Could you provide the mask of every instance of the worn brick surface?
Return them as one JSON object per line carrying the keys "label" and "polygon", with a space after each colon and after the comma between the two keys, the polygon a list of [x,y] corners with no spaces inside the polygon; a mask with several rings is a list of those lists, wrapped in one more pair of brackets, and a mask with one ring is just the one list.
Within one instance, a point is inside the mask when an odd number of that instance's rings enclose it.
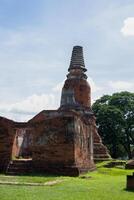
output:
{"label": "worn brick surface", "polygon": [[14,126],[13,121],[7,119],[2,117],[0,117],[0,171],[1,171],[5,170],[7,166],[9,161],[10,161],[12,153],[12,148],[14,137]]}
{"label": "worn brick surface", "polygon": [[63,90],[67,90],[70,89],[74,90],[74,97],[77,103],[80,103],[78,104],[88,107],[92,106],[91,105],[91,90],[89,85],[87,81],[83,79],[79,80],[81,79],[67,79],[65,82],[64,87],[63,85]]}

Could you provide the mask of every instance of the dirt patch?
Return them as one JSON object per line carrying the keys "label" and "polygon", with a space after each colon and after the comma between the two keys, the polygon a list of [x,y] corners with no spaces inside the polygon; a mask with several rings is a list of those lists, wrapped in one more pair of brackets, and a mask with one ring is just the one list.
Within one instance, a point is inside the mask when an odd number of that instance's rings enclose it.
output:
{"label": "dirt patch", "polygon": [[49,181],[45,183],[33,183],[21,182],[23,183],[18,182],[14,182],[4,181],[0,181],[0,185],[15,185],[30,186],[52,186],[57,184],[63,182],[62,180],[55,180],[53,181]]}

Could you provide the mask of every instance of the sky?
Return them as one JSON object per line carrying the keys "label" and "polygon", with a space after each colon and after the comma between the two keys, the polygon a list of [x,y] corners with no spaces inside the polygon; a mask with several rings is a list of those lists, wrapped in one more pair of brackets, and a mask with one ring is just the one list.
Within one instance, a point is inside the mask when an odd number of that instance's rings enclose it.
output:
{"label": "sky", "polygon": [[88,79],[92,89],[92,102],[105,94],[111,94],[115,92],[126,91],[134,92],[134,0],[56,0],[0,0],[0,115],[18,121],[26,121],[30,119],[35,115],[42,110],[53,109],[57,109],[60,104],[61,89],[66,78],[67,72],[69,65],[73,46],[78,45],[83,46],[85,63],[88,70],[87,74],[89,78]]}

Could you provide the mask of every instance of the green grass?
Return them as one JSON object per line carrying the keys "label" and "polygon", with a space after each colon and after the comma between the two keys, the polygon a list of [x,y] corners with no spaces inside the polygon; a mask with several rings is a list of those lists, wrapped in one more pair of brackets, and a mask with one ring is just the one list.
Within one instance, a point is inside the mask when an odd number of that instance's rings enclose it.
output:
{"label": "green grass", "polygon": [[44,176],[46,177],[40,176],[27,176],[5,177],[2,175],[0,175],[0,180],[12,181],[16,180],[22,182],[40,182],[42,183],[51,180],[59,179],[64,181],[54,186],[14,186],[0,185],[0,199],[3,200],[132,200],[134,197],[134,192],[130,192],[125,190],[126,186],[126,174],[132,174],[133,170],[129,170],[114,168],[105,168],[102,164],[97,171],[91,172],[84,175],[88,178],[83,179],[82,177],[75,177],[77,178],[69,177],[62,177]]}

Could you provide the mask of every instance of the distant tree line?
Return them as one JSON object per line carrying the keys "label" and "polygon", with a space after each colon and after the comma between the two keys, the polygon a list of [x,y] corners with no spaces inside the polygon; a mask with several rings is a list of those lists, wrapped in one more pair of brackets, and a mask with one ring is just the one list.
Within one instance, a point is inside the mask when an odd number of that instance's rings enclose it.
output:
{"label": "distant tree line", "polygon": [[115,158],[124,158],[126,157],[130,159],[133,157],[134,147],[134,93],[132,93],[124,91],[125,92],[115,93],[112,95],[104,95],[93,104],[92,108],[96,116],[96,121],[99,133],[101,135],[103,142],[108,148],[112,157]]}

